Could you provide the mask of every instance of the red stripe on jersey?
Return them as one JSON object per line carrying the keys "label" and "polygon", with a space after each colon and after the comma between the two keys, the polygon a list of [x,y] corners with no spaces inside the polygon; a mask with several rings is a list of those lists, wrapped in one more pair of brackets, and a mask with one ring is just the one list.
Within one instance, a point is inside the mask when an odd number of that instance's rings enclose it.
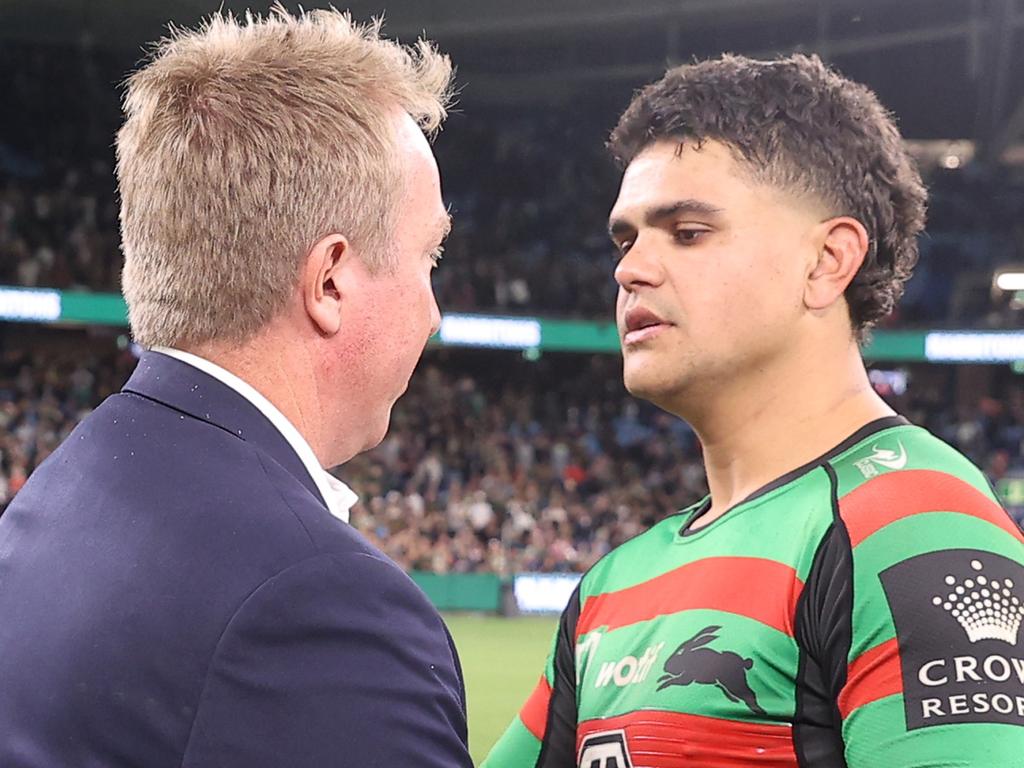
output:
{"label": "red stripe on jersey", "polygon": [[698,560],[631,587],[586,598],[576,628],[576,638],[602,625],[613,629],[687,610],[700,609],[717,610],[746,616],[792,636],[794,611],[803,585],[792,567],[773,560],[743,557],[716,557]]}
{"label": "red stripe on jersey", "polygon": [[903,692],[901,665],[897,640],[894,638],[864,652],[848,665],[847,681],[838,697],[838,707],[844,720],[857,708],[888,696]]}
{"label": "red stripe on jersey", "polygon": [[582,722],[577,727],[577,758],[587,735],[620,730],[625,732],[627,746],[633,765],[649,768],[743,768],[750,766],[761,768],[794,768],[798,765],[790,726],[735,721],[683,713],[658,710],[640,710],[625,715]]}
{"label": "red stripe on jersey", "polygon": [[994,524],[1024,543],[1024,535],[1001,507],[971,485],[949,474],[930,470],[910,470],[878,476],[839,499],[840,514],[849,532],[852,546],[856,546],[871,535],[892,522],[916,514],[939,511],[957,512],[973,516]]}
{"label": "red stripe on jersey", "polygon": [[545,733],[552,688],[543,674],[535,688],[524,704],[519,714],[520,718],[525,726],[537,739],[542,740]]}

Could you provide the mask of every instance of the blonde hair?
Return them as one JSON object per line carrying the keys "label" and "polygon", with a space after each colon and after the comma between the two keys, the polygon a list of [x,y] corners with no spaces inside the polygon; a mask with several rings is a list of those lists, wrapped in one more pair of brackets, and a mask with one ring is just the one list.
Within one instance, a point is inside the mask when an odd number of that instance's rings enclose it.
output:
{"label": "blonde hair", "polygon": [[277,5],[268,17],[215,14],[197,30],[175,30],[157,46],[151,61],[128,79],[124,104],[126,120],[117,137],[117,170],[124,265],[122,280],[133,336],[143,345],[185,345],[212,341],[245,341],[283,309],[297,282],[302,259],[317,239],[336,231],[348,236],[373,270],[390,266],[389,240],[404,180],[395,162],[393,112],[404,109],[429,136],[440,129],[451,93],[451,62],[425,40],[411,48],[380,38],[380,21],[361,26],[336,9],[291,14]]}

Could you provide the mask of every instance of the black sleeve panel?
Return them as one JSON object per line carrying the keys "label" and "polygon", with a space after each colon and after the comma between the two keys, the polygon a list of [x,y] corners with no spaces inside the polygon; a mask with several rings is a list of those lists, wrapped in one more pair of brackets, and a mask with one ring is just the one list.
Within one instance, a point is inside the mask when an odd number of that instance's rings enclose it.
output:
{"label": "black sleeve panel", "polygon": [[853,596],[852,555],[848,534],[838,514],[837,481],[834,471],[827,463],[824,468],[830,477],[833,513],[833,522],[820,543],[796,610],[795,635],[800,651],[796,691],[796,713],[793,731],[798,763],[801,768],[846,768],[842,735],[842,720],[836,702],[846,680],[848,655],[852,639],[852,612]]}
{"label": "black sleeve panel", "polygon": [[552,690],[544,739],[535,768],[576,768],[576,738],[577,716],[575,645],[576,628],[580,612],[580,594],[577,586],[561,616],[553,662],[554,672]]}

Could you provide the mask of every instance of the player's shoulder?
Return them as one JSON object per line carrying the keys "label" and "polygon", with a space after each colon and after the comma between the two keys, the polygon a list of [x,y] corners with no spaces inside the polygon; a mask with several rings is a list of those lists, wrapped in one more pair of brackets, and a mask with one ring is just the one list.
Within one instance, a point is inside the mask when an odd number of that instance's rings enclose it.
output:
{"label": "player's shoulder", "polygon": [[925,429],[901,420],[885,428],[872,432],[832,459],[831,464],[837,475],[840,497],[865,485],[897,484],[903,487],[922,482],[936,474],[948,475],[976,488],[982,493],[992,497],[991,491],[983,474],[971,461],[953,447],[933,435]]}
{"label": "player's shoulder", "polygon": [[830,461],[835,478],[839,513],[848,530],[853,547],[892,525],[898,525],[902,536],[936,535],[936,531],[944,531],[950,536],[957,527],[970,527],[969,519],[1002,529],[1004,533],[1020,539],[1020,530],[1001,506],[981,470],[954,448],[922,428],[904,422],[872,433]]}
{"label": "player's shoulder", "polygon": [[850,755],[870,762],[880,734],[890,730],[897,745],[906,733],[927,730],[940,742],[941,730],[924,726],[963,724],[971,726],[949,737],[946,747],[966,765],[1008,764],[996,753],[975,752],[975,745],[996,736],[987,724],[1022,724],[1024,719],[1013,705],[1024,691],[1021,676],[1003,672],[1001,665],[1011,666],[1007,654],[1019,653],[1019,628],[1024,610],[1018,588],[1024,581],[1024,537],[1015,522],[999,504],[981,471],[960,453],[925,430],[905,424],[876,431],[834,459],[832,466],[842,533],[848,534],[849,558],[840,561],[848,567],[849,600],[841,615],[850,632],[848,675],[838,701]]}

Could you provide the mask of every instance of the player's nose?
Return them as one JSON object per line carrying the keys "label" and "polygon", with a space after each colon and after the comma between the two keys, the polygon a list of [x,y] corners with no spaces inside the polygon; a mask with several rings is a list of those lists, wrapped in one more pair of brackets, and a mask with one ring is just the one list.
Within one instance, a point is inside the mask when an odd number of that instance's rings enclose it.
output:
{"label": "player's nose", "polygon": [[634,243],[618,262],[614,273],[614,277],[619,286],[628,291],[632,291],[644,285],[659,285],[663,278],[663,274],[660,259],[652,242],[639,233]]}

